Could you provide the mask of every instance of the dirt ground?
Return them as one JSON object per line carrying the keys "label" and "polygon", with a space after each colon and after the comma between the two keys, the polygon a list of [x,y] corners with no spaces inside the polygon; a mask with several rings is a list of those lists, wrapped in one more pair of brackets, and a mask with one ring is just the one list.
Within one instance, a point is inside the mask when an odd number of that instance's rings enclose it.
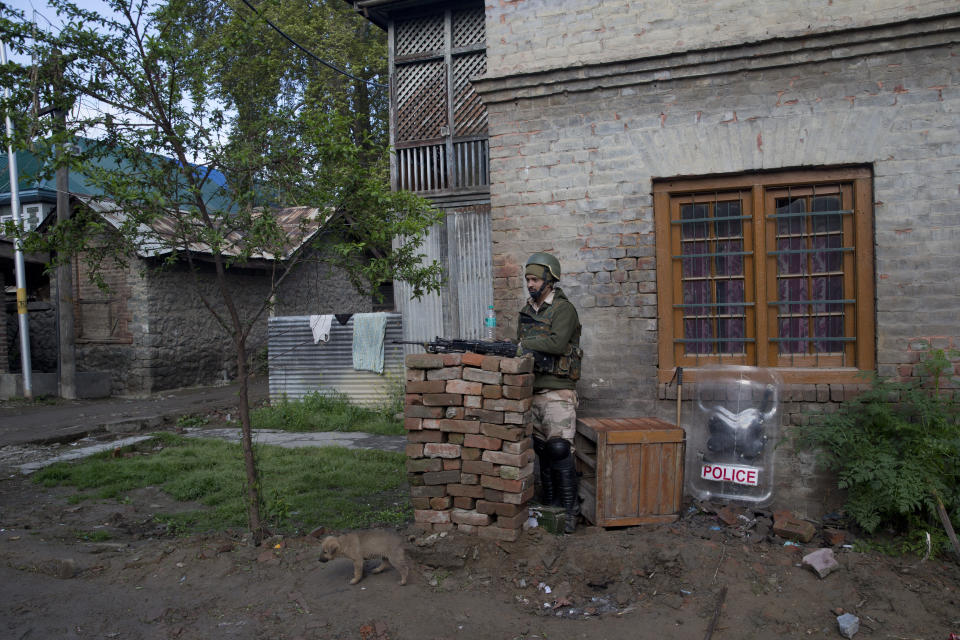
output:
{"label": "dirt ground", "polygon": [[720,505],[685,505],[680,521],[667,525],[606,530],[581,526],[573,536],[555,536],[538,527],[526,531],[516,543],[497,543],[459,534],[428,535],[404,529],[413,568],[409,585],[400,587],[396,570],[368,576],[356,586],[347,585],[353,570],[348,559],[319,563],[319,540],[311,536],[274,538],[258,548],[250,545],[242,533],[172,537],[158,520],[166,513],[196,506],[176,503],[156,489],[138,490],[122,501],[69,501],[74,489],[46,489],[7,469],[0,470],[0,637],[13,639],[90,638],[124,639],[223,638],[404,640],[576,638],[839,638],[837,616],[847,611],[859,617],[858,638],[946,640],[960,631],[960,567],[950,560],[890,557],[833,546],[840,567],[822,579],[800,562],[804,555],[826,544],[820,534],[805,546],[787,545],[770,531],[770,514],[715,512]]}

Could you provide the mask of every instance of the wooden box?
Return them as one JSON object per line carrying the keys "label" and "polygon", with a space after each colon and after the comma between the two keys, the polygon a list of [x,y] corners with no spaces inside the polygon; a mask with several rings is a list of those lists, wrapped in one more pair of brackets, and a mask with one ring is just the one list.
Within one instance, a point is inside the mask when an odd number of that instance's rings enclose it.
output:
{"label": "wooden box", "polygon": [[606,527],[669,522],[678,519],[683,493],[684,429],[656,418],[582,418],[578,420],[575,440],[577,469],[580,474],[579,492],[583,516],[595,525]]}

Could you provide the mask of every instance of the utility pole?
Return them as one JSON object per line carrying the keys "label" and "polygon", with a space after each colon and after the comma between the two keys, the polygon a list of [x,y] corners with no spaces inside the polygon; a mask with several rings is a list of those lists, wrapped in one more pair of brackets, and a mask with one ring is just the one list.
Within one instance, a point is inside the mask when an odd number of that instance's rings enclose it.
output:
{"label": "utility pole", "polygon": [[[72,262],[69,255],[58,256],[56,276],[58,331],[58,352],[59,396],[66,399],[77,399]],[[58,165],[56,173],[56,187],[57,191],[56,204],[58,225],[66,223],[71,217],[69,185],[69,170],[67,156],[70,144],[66,140],[66,117],[68,109],[63,90],[63,60],[59,51],[55,51],[54,111],[55,131],[63,141],[57,148]]]}
{"label": "utility pole", "polygon": [[[16,281],[16,300],[19,323],[21,350],[21,366],[24,397],[30,400],[33,396],[32,385],[32,363],[30,349],[24,262],[21,237],[14,237]],[[15,224],[19,230],[21,222],[16,156],[11,142],[7,147],[10,177],[11,207]],[[9,115],[5,113],[5,120],[7,136],[12,140],[13,136],[13,125]],[[7,64],[5,43],[0,40],[0,64]],[[10,93],[9,88],[4,88],[4,96],[9,99]]]}

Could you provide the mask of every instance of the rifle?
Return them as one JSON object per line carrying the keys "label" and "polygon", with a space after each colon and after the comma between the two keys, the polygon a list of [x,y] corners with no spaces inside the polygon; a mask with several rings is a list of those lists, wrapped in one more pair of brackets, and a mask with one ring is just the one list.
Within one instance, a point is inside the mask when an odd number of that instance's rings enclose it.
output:
{"label": "rifle", "polygon": [[472,352],[483,355],[494,355],[506,357],[517,357],[517,344],[507,341],[489,341],[458,339],[448,339],[436,337],[434,341],[416,341],[394,340],[393,344],[413,344],[421,346],[429,353],[439,353]]}
{"label": "rifle", "polygon": [[[518,357],[518,345],[510,341],[491,341],[456,339],[448,339],[436,337],[434,341],[416,341],[392,340],[393,344],[413,344],[421,346],[429,353],[439,353],[472,352],[484,355],[493,355],[505,357]],[[529,353],[534,357],[535,371],[551,371],[555,361],[555,356],[543,352],[524,349],[523,355]]]}

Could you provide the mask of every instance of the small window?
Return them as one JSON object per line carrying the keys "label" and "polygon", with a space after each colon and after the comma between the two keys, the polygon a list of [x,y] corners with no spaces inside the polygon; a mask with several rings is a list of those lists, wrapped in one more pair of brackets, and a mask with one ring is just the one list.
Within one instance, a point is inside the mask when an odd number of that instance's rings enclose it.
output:
{"label": "small window", "polygon": [[694,369],[705,364],[740,364],[781,368],[787,382],[855,382],[858,371],[874,369],[872,189],[869,169],[849,169],[797,171],[718,178],[663,181],[654,185],[658,278],[660,381],[669,380],[677,366]]}

